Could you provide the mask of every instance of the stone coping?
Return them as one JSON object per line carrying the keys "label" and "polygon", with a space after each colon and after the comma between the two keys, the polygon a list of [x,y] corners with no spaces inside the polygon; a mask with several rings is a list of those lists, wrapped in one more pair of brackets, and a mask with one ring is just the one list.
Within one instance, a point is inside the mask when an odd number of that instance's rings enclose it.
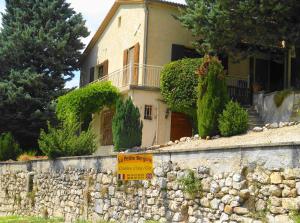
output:
{"label": "stone coping", "polygon": [[[169,150],[165,149],[161,150],[162,149],[152,150],[144,150],[139,153],[151,153],[155,155],[166,155],[187,153],[202,153],[206,152],[215,151],[226,152],[226,151],[230,152],[230,150],[238,150],[243,151],[241,150],[261,149],[265,149],[269,148],[274,149],[284,149],[281,147],[289,147],[300,146],[300,142],[286,142],[282,143],[273,143],[263,144],[245,145],[223,146],[204,148],[198,149],[200,148],[192,148],[177,150]],[[59,161],[68,160],[78,160],[99,159],[103,159],[116,158],[116,157],[118,153],[114,152],[113,154],[109,155],[97,155],[81,156],[65,157],[61,157],[54,160],[41,160],[19,161],[6,161],[0,162],[0,168],[1,166],[2,165],[21,165],[39,162]],[[131,152],[131,153],[135,154],[140,152]]]}

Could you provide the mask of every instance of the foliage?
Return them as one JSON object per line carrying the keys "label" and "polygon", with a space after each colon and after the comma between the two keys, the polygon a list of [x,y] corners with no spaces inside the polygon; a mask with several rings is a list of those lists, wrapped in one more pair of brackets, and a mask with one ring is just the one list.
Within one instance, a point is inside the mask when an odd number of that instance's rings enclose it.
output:
{"label": "foliage", "polygon": [[196,115],[197,89],[199,76],[197,76],[196,71],[202,63],[202,59],[182,59],[165,65],[161,73],[161,92],[163,97],[167,104],[173,111],[177,112],[181,112],[195,119]]}
{"label": "foliage", "polygon": [[75,156],[90,155],[94,152],[96,148],[96,144],[95,140],[96,138],[91,129],[89,129],[86,131],[80,131],[80,124],[75,122],[65,122],[57,128],[52,127],[48,122],[48,134],[43,129],[41,132],[40,137],[38,141],[40,148],[46,156],[47,155],[50,159],[54,159],[58,157],[67,156]]}
{"label": "foliage", "polygon": [[110,106],[114,105],[119,97],[119,92],[117,88],[113,86],[110,82],[97,82],[88,85],[82,88],[77,89],[70,92],[63,96],[59,97],[56,112],[59,119],[67,121],[84,121],[89,118],[91,114],[101,110],[105,106]]}
{"label": "foliage", "polygon": [[140,113],[138,108],[134,106],[134,105],[130,97],[124,103],[121,99],[117,101],[116,109],[116,113],[113,118],[112,127],[113,135],[113,139],[115,150],[119,151],[125,149],[132,148],[136,146],[140,146],[142,139],[142,131],[143,125],[140,119]]}
{"label": "foliage", "polygon": [[4,132],[11,132],[20,144],[23,149],[27,149],[36,147],[40,129],[46,127],[47,120],[51,121],[55,121],[55,110],[52,103],[56,98],[65,92],[64,87],[66,81],[70,80],[73,76],[73,71],[78,69],[78,60],[84,47],[81,38],[88,36],[88,31],[84,25],[84,21],[81,15],[76,13],[65,0],[56,0],[40,1],[30,0],[26,1],[12,0],[6,0],[6,10],[3,15],[1,31],[0,32],[0,88],[0,134]]}
{"label": "foliage", "polygon": [[14,139],[11,133],[4,133],[0,135],[0,161],[5,161],[10,159],[15,160],[20,153],[21,151],[19,145]]}
{"label": "foliage", "polygon": [[294,210],[290,212],[290,218],[296,223],[300,223],[300,214],[299,210]]}
{"label": "foliage", "polygon": [[15,216],[7,216],[3,217],[0,217],[0,222],[3,223],[21,223],[19,222],[26,223],[62,223],[65,221],[62,219],[57,218],[49,219],[41,218],[37,217],[33,217]]}
{"label": "foliage", "polygon": [[223,67],[220,61],[215,57],[205,56],[202,66],[199,68],[198,72],[200,76],[200,79],[198,87],[198,100],[197,104],[198,126],[199,135],[202,137],[211,136],[218,133],[218,118],[225,106],[229,99],[224,75],[223,74]]}
{"label": "foliage", "polygon": [[292,94],[292,90],[288,89],[287,89],[285,90],[284,90],[276,92],[276,94],[274,96],[274,102],[277,108],[279,108],[281,106],[285,99],[286,98],[291,94]]}
{"label": "foliage", "polygon": [[230,101],[226,106],[223,112],[219,117],[219,129],[221,133],[222,136],[231,136],[241,134],[246,132],[248,128],[248,115],[247,111],[243,108],[236,102]]}
{"label": "foliage", "polygon": [[187,173],[185,176],[178,180],[179,184],[183,187],[183,191],[189,195],[193,197],[194,197],[200,193],[202,189],[201,180],[196,177],[194,171],[190,170],[189,169]]}
{"label": "foliage", "polygon": [[187,7],[182,10],[179,19],[184,26],[191,30],[198,40],[197,42],[198,48],[205,52],[222,53],[222,52],[233,53],[240,51],[241,49],[249,54],[258,50],[274,48],[280,46],[284,39],[288,48],[294,45],[298,45],[300,36],[300,2],[297,0],[275,1],[258,1],[254,0],[244,1],[222,0],[206,0],[202,1],[196,0],[186,0]]}

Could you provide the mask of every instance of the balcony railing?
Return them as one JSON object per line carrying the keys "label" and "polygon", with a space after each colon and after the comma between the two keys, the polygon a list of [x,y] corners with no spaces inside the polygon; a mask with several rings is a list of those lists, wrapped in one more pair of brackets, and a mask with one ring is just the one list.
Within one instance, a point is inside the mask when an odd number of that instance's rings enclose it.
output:
{"label": "balcony railing", "polygon": [[160,86],[160,73],[162,69],[162,67],[158,66],[149,65],[131,64],[133,65],[128,65],[124,67],[124,68],[111,73],[101,78],[94,81],[94,82],[105,81],[111,81],[113,85],[121,89],[123,89],[130,86],[135,86],[148,87],[159,88]]}

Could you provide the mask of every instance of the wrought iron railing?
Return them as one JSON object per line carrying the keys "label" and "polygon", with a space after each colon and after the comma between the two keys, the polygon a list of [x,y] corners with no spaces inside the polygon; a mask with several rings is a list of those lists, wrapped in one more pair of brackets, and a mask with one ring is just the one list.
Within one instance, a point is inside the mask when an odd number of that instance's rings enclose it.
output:
{"label": "wrought iron railing", "polygon": [[150,87],[159,88],[160,86],[160,73],[163,67],[159,66],[147,65],[135,64],[131,64],[133,65],[128,65],[124,67],[124,68],[111,73],[94,81],[94,82],[105,81],[111,81],[113,85],[121,89],[125,88],[129,86],[137,86]]}
{"label": "wrought iron railing", "polygon": [[227,76],[227,82],[228,94],[230,98],[231,99],[238,102],[243,105],[247,105],[251,104],[251,99],[252,101],[251,95],[250,86],[249,82],[248,77],[238,76]]}

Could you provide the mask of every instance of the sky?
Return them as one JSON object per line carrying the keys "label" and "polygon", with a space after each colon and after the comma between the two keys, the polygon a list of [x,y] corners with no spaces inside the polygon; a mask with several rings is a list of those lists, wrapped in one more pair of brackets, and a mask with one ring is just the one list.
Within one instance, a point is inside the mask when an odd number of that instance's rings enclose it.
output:
{"label": "sky", "polygon": [[[75,10],[76,11],[82,13],[83,17],[86,21],[86,25],[90,31],[90,35],[86,38],[82,41],[87,45],[95,33],[104,18],[113,4],[114,0],[67,0]],[[76,72],[73,80],[69,81],[66,85],[67,88],[79,86],[79,72]],[[5,9],[5,0],[0,0],[0,12],[3,12]],[[170,2],[185,3],[185,0],[169,0]],[[0,21],[1,19],[1,14],[0,16]]]}

